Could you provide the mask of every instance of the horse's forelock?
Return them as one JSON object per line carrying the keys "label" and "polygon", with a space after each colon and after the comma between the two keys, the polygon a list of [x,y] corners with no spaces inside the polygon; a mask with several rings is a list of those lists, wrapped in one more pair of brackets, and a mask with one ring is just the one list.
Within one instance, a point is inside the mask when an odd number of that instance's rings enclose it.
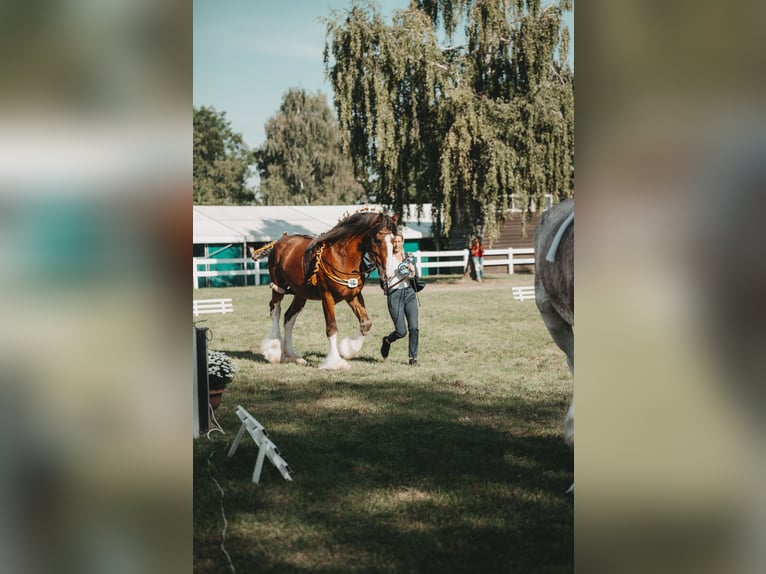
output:
{"label": "horse's forelock", "polygon": [[381,212],[378,217],[375,221],[374,226],[376,230],[376,233],[384,229],[388,230],[395,235],[398,231],[397,220],[386,214]]}

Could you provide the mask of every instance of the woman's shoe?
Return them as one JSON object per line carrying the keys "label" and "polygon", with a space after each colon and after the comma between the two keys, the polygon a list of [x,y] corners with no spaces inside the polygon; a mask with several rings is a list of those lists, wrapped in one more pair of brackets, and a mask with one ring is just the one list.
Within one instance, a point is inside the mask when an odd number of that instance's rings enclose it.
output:
{"label": "woman's shoe", "polygon": [[384,359],[386,359],[389,355],[391,342],[386,338],[388,337],[383,337],[382,341],[382,345],[380,351],[383,358]]}

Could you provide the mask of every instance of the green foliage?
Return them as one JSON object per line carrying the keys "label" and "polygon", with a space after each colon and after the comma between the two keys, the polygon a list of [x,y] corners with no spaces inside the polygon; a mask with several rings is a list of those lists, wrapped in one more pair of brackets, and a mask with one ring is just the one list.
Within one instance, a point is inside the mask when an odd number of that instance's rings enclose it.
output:
{"label": "green foliage", "polygon": [[[567,64],[569,33],[562,25],[562,12],[572,9],[570,0],[561,0],[541,9],[539,0],[413,0],[409,9],[396,12],[390,25],[384,22],[375,3],[356,1],[344,13],[334,12],[326,22],[325,66],[335,91],[335,104],[341,127],[349,133],[349,147],[357,177],[369,177],[381,202],[400,212],[407,203],[433,203],[437,234],[446,234],[455,224],[489,239],[496,237],[511,194],[528,210],[543,205],[543,195],[552,194],[557,201],[573,195],[574,111],[573,76]],[[448,41],[452,40],[460,22],[464,22],[465,45],[442,47],[437,39],[437,28],[441,26]]]}
{"label": "green foliage", "polygon": [[254,198],[253,192],[246,185],[253,159],[240,134],[233,131],[225,117],[225,112],[217,112],[213,107],[194,108],[193,121],[193,199],[195,204],[232,205],[252,203]]}
{"label": "green foliage", "polygon": [[364,187],[355,180],[343,135],[323,94],[311,95],[300,89],[290,89],[284,96],[279,111],[269,119],[265,127],[267,137],[265,143],[254,153],[261,180],[259,192],[262,200],[266,205],[297,204],[315,205],[356,203],[365,197]]}

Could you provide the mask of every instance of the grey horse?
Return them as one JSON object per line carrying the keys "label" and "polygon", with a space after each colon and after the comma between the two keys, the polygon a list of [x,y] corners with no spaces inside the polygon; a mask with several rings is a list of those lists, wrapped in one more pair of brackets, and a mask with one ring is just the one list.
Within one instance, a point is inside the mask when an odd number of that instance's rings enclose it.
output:
{"label": "grey horse", "polygon": [[[536,303],[545,324],[553,340],[566,355],[570,370],[574,378],[574,202],[572,198],[560,202],[542,214],[537,224],[534,236],[535,252],[535,291]],[[565,442],[574,449],[574,391],[565,422]]]}

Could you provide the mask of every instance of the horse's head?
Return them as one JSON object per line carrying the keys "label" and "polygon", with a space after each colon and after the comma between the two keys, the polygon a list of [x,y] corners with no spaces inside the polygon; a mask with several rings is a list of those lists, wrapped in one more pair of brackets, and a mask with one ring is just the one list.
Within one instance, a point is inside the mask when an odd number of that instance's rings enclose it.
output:
{"label": "horse's head", "polygon": [[393,250],[392,239],[398,232],[398,215],[390,216],[381,212],[375,219],[370,222],[370,231],[367,235],[368,239],[366,247],[366,251],[372,257],[373,263],[378,272],[381,281],[385,290],[391,278],[387,276],[387,266],[388,258],[393,256]]}

